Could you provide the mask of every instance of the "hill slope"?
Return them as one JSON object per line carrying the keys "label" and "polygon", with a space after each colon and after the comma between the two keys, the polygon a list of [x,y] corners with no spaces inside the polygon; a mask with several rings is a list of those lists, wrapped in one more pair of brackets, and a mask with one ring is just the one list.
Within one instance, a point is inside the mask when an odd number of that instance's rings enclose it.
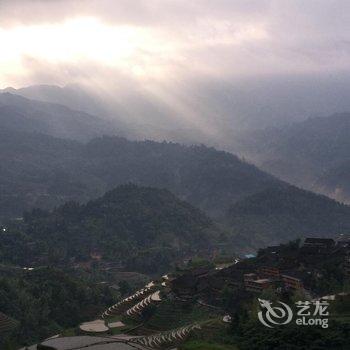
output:
{"label": "hill slope", "polygon": [[[32,343],[59,333],[70,327],[74,326],[87,318],[92,318],[113,300],[109,288],[103,285],[89,282],[75,276],[71,276],[62,271],[50,268],[39,268],[32,271],[25,271],[8,268],[12,272],[5,275],[0,275],[0,289],[1,293],[0,310],[19,321],[18,329],[13,336],[19,346],[9,347],[17,349],[24,343]],[[1,349],[8,349],[2,342],[3,337],[0,338]]]}
{"label": "hill slope", "polygon": [[234,232],[237,234],[250,245],[256,248],[268,245],[275,244],[302,237],[335,237],[337,234],[344,233],[350,234],[350,207],[339,203],[324,196],[316,194],[292,186],[282,189],[270,189],[251,196],[233,205],[230,209],[228,216],[228,220]]}
{"label": "hill slope", "polygon": [[[278,129],[269,129],[256,131],[237,137],[235,150],[251,159],[267,171],[287,181],[302,187],[332,195],[337,199],[350,201],[350,194],[340,178],[337,184],[338,171],[330,169],[343,169],[343,164],[350,161],[350,112],[323,117],[313,118]],[[335,189],[342,193],[343,197],[337,196]],[[332,184],[328,189],[328,182]],[[327,176],[327,180],[321,180]]]}
{"label": "hill slope", "polygon": [[346,202],[350,203],[350,160],[343,162],[336,166],[329,169],[320,175],[317,180],[314,187],[318,189],[322,192],[340,201]]}
{"label": "hill slope", "polygon": [[222,216],[231,203],[266,188],[284,185],[279,180],[240,160],[235,155],[202,146],[186,147],[175,143],[139,142],[134,142],[118,137],[106,137],[95,139],[86,144],[53,138],[49,136],[26,133],[21,133],[1,129],[0,134],[0,159],[2,172],[0,176],[0,216],[20,216],[23,210],[35,207],[50,208],[72,199],[82,201],[102,195],[106,191],[119,185],[131,182],[143,185],[168,189],[180,197],[216,216]]}
{"label": "hill slope", "polygon": [[83,155],[88,162],[87,167],[88,171],[104,181],[109,186],[115,186],[129,181],[143,185],[159,187],[168,189],[183,199],[215,216],[221,216],[226,210],[230,204],[246,196],[270,187],[283,186],[282,182],[255,167],[241,160],[232,154],[203,146],[194,146],[188,147],[178,144],[165,142],[161,143],[149,141],[139,142],[130,142],[125,139],[116,137],[104,137],[90,141],[84,149]]}
{"label": "hill slope", "polygon": [[[82,146],[78,142],[54,138],[50,136],[11,131],[1,128],[0,133],[0,217],[22,216],[23,211],[33,207],[50,208],[69,200],[76,199],[85,200],[89,198],[89,190],[81,180],[84,176],[81,171],[75,173],[74,168],[79,168],[80,164],[77,156]],[[94,182],[89,177],[89,184],[93,187]]]}
{"label": "hill slope", "polygon": [[[216,227],[210,219],[203,213],[189,204],[178,199],[167,190],[134,186],[130,184],[121,186],[107,193],[102,197],[82,205],[74,202],[70,202],[50,212],[36,210],[26,214],[24,222],[20,229],[23,235],[19,240],[27,240],[26,247],[20,256],[14,253],[14,259],[23,264],[47,259],[57,264],[70,262],[72,258],[78,261],[89,261],[91,254],[97,254],[108,261],[120,262],[136,270],[148,272],[155,272],[159,269],[164,271],[174,259],[200,252],[207,254],[224,233]],[[14,233],[10,230],[8,234],[3,234],[3,244],[7,243]],[[9,246],[2,246],[5,251],[10,250]]]}
{"label": "hill slope", "polygon": [[114,124],[108,121],[84,112],[73,110],[63,105],[37,101],[28,99],[11,93],[0,93],[0,127],[19,132],[34,132],[46,134],[53,136],[84,141],[100,135],[116,132],[116,128]]}

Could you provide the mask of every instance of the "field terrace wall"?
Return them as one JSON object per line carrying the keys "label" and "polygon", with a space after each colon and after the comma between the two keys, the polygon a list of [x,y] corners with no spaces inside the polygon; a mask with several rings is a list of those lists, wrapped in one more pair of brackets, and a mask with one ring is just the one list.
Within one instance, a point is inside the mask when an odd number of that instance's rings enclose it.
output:
{"label": "field terrace wall", "polygon": [[123,313],[139,302],[141,301],[153,293],[154,293],[157,287],[154,284],[150,283],[150,284],[146,286],[146,287],[139,290],[130,296],[113,305],[103,312],[102,317],[103,319],[114,316],[115,315],[119,315]]}
{"label": "field terrace wall", "polygon": [[159,290],[149,295],[145,298],[126,311],[125,314],[126,315],[130,317],[137,318],[142,315],[143,311],[150,306],[157,303],[161,302],[160,292]]}
{"label": "field terrace wall", "polygon": [[0,312],[0,345],[3,338],[8,335],[12,332],[17,328],[18,324],[16,321],[4,314]]}

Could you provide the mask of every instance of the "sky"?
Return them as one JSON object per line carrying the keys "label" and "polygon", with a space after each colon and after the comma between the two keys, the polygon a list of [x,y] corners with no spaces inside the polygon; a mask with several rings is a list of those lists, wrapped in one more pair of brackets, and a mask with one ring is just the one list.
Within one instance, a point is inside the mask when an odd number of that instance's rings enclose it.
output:
{"label": "sky", "polygon": [[110,91],[115,88],[132,91],[141,90],[148,96],[155,96],[167,105],[176,106],[174,113],[185,115],[196,123],[195,108],[196,102],[189,102],[186,94],[180,93],[190,86],[192,95],[199,81],[207,87],[212,82],[237,86],[243,82],[260,79],[267,81],[290,76],[337,76],[348,73],[350,66],[350,1],[344,0],[90,0],[0,0],[0,87],[19,87],[36,84],[83,84]]}
{"label": "sky", "polygon": [[350,69],[350,1],[338,0],[191,0],[36,0],[0,0],[0,80],[3,87],[9,85],[20,86],[38,81],[45,83],[49,81],[60,83],[87,78],[92,73],[89,69],[112,71],[140,80],[166,80],[185,75],[223,77],[231,76],[238,77],[287,73],[329,72],[335,70]]}

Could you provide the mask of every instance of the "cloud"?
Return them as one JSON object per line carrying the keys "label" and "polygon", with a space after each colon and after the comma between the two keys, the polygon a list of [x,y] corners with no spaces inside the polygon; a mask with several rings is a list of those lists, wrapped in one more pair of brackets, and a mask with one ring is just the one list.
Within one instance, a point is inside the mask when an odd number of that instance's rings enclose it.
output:
{"label": "cloud", "polygon": [[179,72],[191,74],[194,67],[203,73],[226,76],[235,75],[273,74],[349,68],[350,34],[350,3],[345,0],[317,1],[289,0],[196,0],[190,1],[178,0],[4,0],[0,2],[0,27],[6,32],[12,28],[37,26],[38,30],[48,25],[60,26],[75,18],[91,17],[97,19],[107,28],[125,27],[138,28],[140,33],[145,32],[154,38],[151,49],[146,45],[140,45],[131,59],[139,62],[139,70],[149,70],[151,76],[156,71],[155,66],[172,69],[176,76]]}
{"label": "cloud", "polygon": [[[65,85],[71,82],[93,87],[119,100],[128,117],[133,114],[141,122],[143,112],[148,116],[159,114],[158,122],[165,114],[170,118],[178,117],[174,123],[188,119],[190,127],[200,125],[201,129],[209,132],[217,127],[218,119],[222,120],[235,113],[240,119],[249,114],[253,115],[279,113],[289,115],[313,112],[317,105],[316,99],[290,114],[290,104],[288,114],[283,108],[291,76],[300,77],[303,86],[318,87],[308,83],[311,76],[338,76],[342,72],[350,72],[350,1],[344,0],[166,0],[0,0],[0,80],[3,85],[19,86],[40,83]],[[254,104],[251,100],[245,81],[264,81],[261,88],[250,88],[253,93],[258,93],[265,98],[254,96]],[[280,78],[284,81],[281,95],[275,82]],[[295,87],[289,91],[294,94],[294,105],[300,101]],[[272,85],[276,87],[269,92],[273,98],[263,92]],[[281,100],[272,108],[274,95]],[[247,90],[241,94],[239,87]],[[134,104],[138,97],[141,103]]]}
{"label": "cloud", "polygon": [[116,1],[112,0],[2,0],[0,3],[0,15],[1,23],[7,25],[22,23],[29,24],[51,21],[61,21],[65,19],[76,15],[83,16],[96,16],[106,21],[116,24],[151,25],[149,26],[159,25],[172,26],[181,23],[188,24],[200,18],[207,17],[214,17],[220,19],[228,19],[244,15],[251,17],[257,14],[261,14],[268,6],[269,1],[261,0],[241,0],[237,1],[225,0],[194,0],[190,1],[178,0],[120,0]]}

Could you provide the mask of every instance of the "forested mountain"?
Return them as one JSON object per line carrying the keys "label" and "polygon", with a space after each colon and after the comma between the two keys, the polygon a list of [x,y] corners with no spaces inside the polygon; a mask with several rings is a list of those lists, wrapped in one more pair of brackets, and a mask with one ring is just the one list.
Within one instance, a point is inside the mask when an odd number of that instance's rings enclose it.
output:
{"label": "forested mountain", "polygon": [[[9,94],[2,94],[0,98],[0,111],[10,110],[9,114],[0,114],[0,206],[0,218],[22,216],[23,211],[34,208],[51,209],[71,200],[85,203],[120,185],[128,183],[167,189],[182,199],[203,210],[213,218],[225,221],[228,209],[231,208],[229,222],[235,234],[240,234],[240,242],[255,247],[299,236],[317,234],[335,234],[348,227],[346,216],[348,208],[322,197],[294,188],[238,158],[232,154],[203,146],[186,146],[174,143],[146,141],[130,141],[122,137],[106,136],[95,138],[85,143],[78,141],[53,137],[40,123],[52,120],[36,111],[40,108],[51,110],[52,105],[29,100]],[[247,140],[244,146],[250,153],[265,159],[264,165],[285,163],[285,177],[294,182],[309,177],[309,186],[316,186],[326,192],[331,188],[338,192],[347,193],[347,164],[340,161],[346,158],[349,145],[348,132],[349,115],[344,114],[327,119],[318,118],[294,125],[284,131],[276,130],[256,134],[255,146],[251,146],[254,139]],[[273,211],[266,216],[255,213],[252,207],[283,208],[289,203],[290,207],[281,217],[281,212]],[[344,226],[335,226],[334,212]],[[329,171],[321,174],[321,170],[334,165]],[[316,183],[315,175],[323,175]],[[321,211],[312,212],[313,208],[321,208]],[[334,126],[334,121],[343,127]],[[240,211],[247,206],[247,212]],[[303,206],[303,212],[296,211]],[[80,115],[85,121],[86,114]],[[293,146],[298,153],[294,155]],[[257,151],[259,143],[262,148]],[[53,105],[59,109],[64,107]],[[324,224],[321,229],[319,222]],[[299,177],[293,178],[296,173]],[[301,200],[304,204],[299,206]]]}
{"label": "forested mountain", "polygon": [[224,253],[240,253],[302,237],[334,237],[342,233],[348,234],[350,230],[350,207],[339,203],[326,197],[291,186],[283,188],[268,189],[247,197],[232,205],[227,214],[226,228],[218,226],[201,211],[182,201],[166,190],[138,186],[130,184],[120,186],[101,197],[84,204],[69,202],[50,212],[37,209],[25,214],[23,222],[12,222],[6,226],[6,231],[0,235],[0,262],[28,265],[46,264],[63,265],[90,260],[94,254],[107,261],[115,261],[130,269],[148,273],[167,270],[173,262],[185,257],[199,255],[208,256],[215,250]]}
{"label": "forested mountain", "polygon": [[6,129],[0,129],[0,166],[2,170],[0,174],[0,216],[21,216],[23,210],[35,207],[50,208],[72,199],[82,201],[102,195],[107,190],[128,182],[168,189],[180,197],[216,216],[223,215],[230,204],[237,200],[266,188],[285,185],[283,183],[253,166],[242,161],[232,154],[201,146],[188,147],[177,144],[164,142],[160,143],[150,141],[134,142],[118,137],[105,137],[94,139],[86,144],[54,138],[46,135],[16,132]]}
{"label": "forested mountain", "polygon": [[278,243],[301,237],[334,237],[339,234],[349,234],[350,230],[350,206],[341,204],[322,195],[318,195],[311,192],[299,189],[293,186],[290,186],[282,189],[272,189],[266,190],[246,198],[234,204],[230,209],[228,215],[228,221],[230,226],[233,230],[247,245],[255,248]]}
{"label": "forested mountain", "polygon": [[34,207],[48,208],[72,199],[87,199],[88,190],[79,179],[79,174],[70,175],[70,169],[76,165],[77,159],[76,154],[80,151],[81,145],[74,141],[59,139],[46,135],[17,132],[2,128],[0,128],[0,217],[22,216],[24,210]]}
{"label": "forested mountain", "polygon": [[319,176],[316,183],[314,187],[324,193],[330,196],[335,198],[340,201],[343,201],[349,203],[350,201],[350,160],[343,162],[338,165],[327,170]]}
{"label": "forested mountain", "polygon": [[[0,274],[0,309],[15,319],[19,324],[13,336],[19,344],[24,343],[30,344],[58,333],[81,322],[87,318],[93,317],[105,307],[113,301],[109,288],[105,286],[93,284],[77,278],[70,276],[62,271],[50,268],[40,268],[32,271],[8,270],[12,272],[5,275]],[[5,346],[2,342],[0,338],[0,345]]]}
{"label": "forested mountain", "polygon": [[88,161],[87,170],[92,174],[101,179],[110,187],[130,181],[135,183],[168,189],[183,199],[215,216],[219,216],[223,214],[231,203],[266,188],[286,185],[275,178],[229,153],[204,146],[193,146],[189,147],[174,143],[145,141],[141,142],[130,142],[125,139],[116,137],[103,137],[91,141],[84,147],[83,155]]}
{"label": "forested mountain", "polygon": [[66,264],[72,261],[89,261],[93,253],[108,261],[117,261],[139,271],[154,272],[168,268],[172,262],[181,257],[194,255],[198,253],[209,254],[218,242],[226,239],[226,234],[220,229],[203,213],[189,204],[180,200],[166,190],[138,186],[130,184],[121,186],[107,193],[102,197],[84,204],[69,202],[49,212],[36,209],[25,215],[23,223],[18,225],[14,223],[9,225],[6,231],[1,234],[0,253],[2,261],[20,264]]}
{"label": "forested mountain", "polygon": [[73,110],[63,105],[37,101],[28,99],[11,93],[2,93],[0,96],[0,123],[1,129],[4,128],[19,132],[34,132],[46,134],[57,137],[66,138],[85,141],[97,136],[105,134],[114,134],[117,130],[115,124],[111,122],[84,112]]}
{"label": "forested mountain", "polygon": [[252,160],[264,169],[289,182],[316,191],[320,191],[337,199],[350,201],[350,194],[347,184],[347,164],[350,160],[350,113],[343,113],[325,117],[311,118],[303,122],[297,123],[278,129],[267,129],[236,136],[236,151]]}

